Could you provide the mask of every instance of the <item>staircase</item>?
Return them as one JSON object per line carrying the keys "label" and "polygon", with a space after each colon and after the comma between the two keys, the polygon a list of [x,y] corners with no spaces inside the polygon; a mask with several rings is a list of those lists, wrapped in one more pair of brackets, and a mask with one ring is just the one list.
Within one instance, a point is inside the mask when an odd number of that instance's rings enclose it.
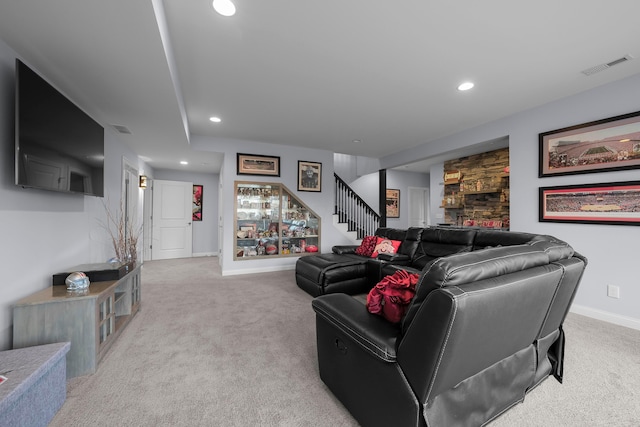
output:
{"label": "staircase", "polygon": [[334,173],[335,182],[334,225],[355,243],[359,241],[365,236],[374,234],[380,223],[380,216],[357,194],[338,175]]}

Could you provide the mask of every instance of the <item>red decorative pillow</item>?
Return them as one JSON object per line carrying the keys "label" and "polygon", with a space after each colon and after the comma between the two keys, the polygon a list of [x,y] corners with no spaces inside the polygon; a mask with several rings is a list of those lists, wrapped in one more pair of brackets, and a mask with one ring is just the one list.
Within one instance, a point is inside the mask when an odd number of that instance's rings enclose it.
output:
{"label": "red decorative pillow", "polygon": [[361,244],[355,251],[356,254],[361,256],[370,257],[374,250],[377,240],[376,236],[365,236],[362,241]]}
{"label": "red decorative pillow", "polygon": [[380,253],[391,254],[395,254],[400,246],[402,242],[401,241],[388,239],[387,238],[377,237],[376,244],[373,251],[371,255],[372,258],[376,258]]}

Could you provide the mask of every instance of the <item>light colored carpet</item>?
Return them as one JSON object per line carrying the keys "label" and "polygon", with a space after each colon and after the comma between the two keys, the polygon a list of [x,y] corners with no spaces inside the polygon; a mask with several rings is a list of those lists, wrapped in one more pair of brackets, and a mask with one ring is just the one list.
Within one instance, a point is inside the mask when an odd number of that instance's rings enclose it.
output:
{"label": "light colored carpet", "polygon": [[[146,262],[143,267],[142,288],[142,308],[111,348],[93,375],[76,378],[68,382],[67,400],[50,425],[56,427],[100,425],[135,426],[358,426],[356,422],[326,388],[318,377],[315,336],[315,319],[310,296],[296,286],[293,271],[222,277],[215,257]],[[494,422],[491,426],[640,426],[640,331],[615,326],[576,315],[570,315],[565,325],[567,333],[565,384],[561,385],[550,377],[520,404]]]}

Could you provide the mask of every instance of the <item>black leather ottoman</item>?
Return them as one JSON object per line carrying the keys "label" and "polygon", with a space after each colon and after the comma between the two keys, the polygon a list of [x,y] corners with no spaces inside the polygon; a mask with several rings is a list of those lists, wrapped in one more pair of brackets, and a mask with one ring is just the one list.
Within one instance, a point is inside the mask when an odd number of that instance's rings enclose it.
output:
{"label": "black leather ottoman", "polygon": [[338,293],[357,294],[369,291],[367,272],[367,258],[360,259],[350,256],[330,253],[303,257],[299,258],[296,264],[296,282],[299,287],[314,297],[330,293]]}

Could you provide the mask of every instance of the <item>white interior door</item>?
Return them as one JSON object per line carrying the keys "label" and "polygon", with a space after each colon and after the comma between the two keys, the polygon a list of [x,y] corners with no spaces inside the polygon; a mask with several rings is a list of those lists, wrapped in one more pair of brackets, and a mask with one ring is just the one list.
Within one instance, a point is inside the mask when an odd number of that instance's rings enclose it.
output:
{"label": "white interior door", "polygon": [[153,208],[152,219],[153,223],[152,254],[152,260],[192,257],[192,212],[193,184],[189,182],[153,180]]}
{"label": "white interior door", "polygon": [[426,227],[429,222],[429,211],[428,207],[429,199],[429,191],[427,188],[415,187],[408,187],[409,199],[409,227]]}

